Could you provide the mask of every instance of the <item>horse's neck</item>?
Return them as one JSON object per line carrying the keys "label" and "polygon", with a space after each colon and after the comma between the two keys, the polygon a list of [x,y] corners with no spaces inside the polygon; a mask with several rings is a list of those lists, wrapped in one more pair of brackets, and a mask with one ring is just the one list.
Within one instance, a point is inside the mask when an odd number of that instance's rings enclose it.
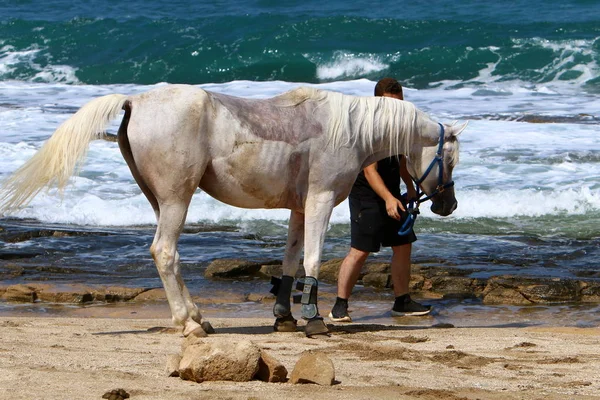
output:
{"label": "horse's neck", "polygon": [[440,135],[440,124],[434,121],[426,114],[422,112],[418,112],[421,114],[417,121],[416,133],[413,138],[414,140],[413,144],[420,147],[427,146],[432,146],[436,145],[439,141]]}

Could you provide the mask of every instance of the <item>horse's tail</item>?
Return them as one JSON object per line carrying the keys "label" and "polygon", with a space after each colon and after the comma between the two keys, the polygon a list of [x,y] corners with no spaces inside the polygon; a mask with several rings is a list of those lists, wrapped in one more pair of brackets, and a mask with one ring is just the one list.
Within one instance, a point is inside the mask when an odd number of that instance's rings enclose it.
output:
{"label": "horse's tail", "polygon": [[85,105],[59,127],[38,152],[3,183],[0,193],[0,213],[14,210],[30,202],[43,188],[55,186],[62,191],[70,178],[85,157],[91,141],[100,138],[109,122],[116,118],[127,99],[126,95],[112,94],[92,100]]}

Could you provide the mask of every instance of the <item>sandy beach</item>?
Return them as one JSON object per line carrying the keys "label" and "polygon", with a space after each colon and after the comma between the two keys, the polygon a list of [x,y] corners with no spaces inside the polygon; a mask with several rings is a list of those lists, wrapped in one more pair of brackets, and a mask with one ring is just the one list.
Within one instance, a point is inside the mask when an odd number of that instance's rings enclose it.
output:
{"label": "sandy beach", "polygon": [[5,316],[0,319],[0,398],[8,399],[99,399],[108,391],[122,387],[134,399],[279,399],[283,398],[314,399],[600,399],[600,328],[537,327],[463,328],[402,325],[359,323],[330,326],[331,336],[308,339],[302,331],[302,321],[298,333],[273,333],[271,318],[222,318],[207,316],[217,332],[205,340],[217,337],[233,341],[250,340],[276,358],[291,372],[302,353],[309,350],[323,352],[333,361],[335,369],[335,385],[326,387],[312,384],[270,383],[255,381],[245,383],[219,382],[195,383],[167,376],[165,369],[168,355],[180,353],[183,336],[172,325],[163,306],[153,311],[125,309],[111,313],[107,307],[95,307],[91,313],[66,317]]}

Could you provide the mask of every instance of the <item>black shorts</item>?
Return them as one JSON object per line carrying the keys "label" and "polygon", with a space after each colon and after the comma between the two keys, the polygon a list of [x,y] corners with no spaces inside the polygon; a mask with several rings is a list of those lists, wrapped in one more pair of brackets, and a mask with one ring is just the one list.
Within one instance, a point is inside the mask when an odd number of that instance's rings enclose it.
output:
{"label": "black shorts", "polygon": [[386,247],[392,247],[411,243],[417,240],[416,236],[413,230],[404,235],[399,235],[398,232],[404,222],[408,217],[408,213],[402,213],[402,220],[398,221],[388,216],[384,203],[380,203],[371,201],[365,201],[350,197],[349,200],[351,223],[351,247],[362,251],[373,252],[378,252],[381,246]]}

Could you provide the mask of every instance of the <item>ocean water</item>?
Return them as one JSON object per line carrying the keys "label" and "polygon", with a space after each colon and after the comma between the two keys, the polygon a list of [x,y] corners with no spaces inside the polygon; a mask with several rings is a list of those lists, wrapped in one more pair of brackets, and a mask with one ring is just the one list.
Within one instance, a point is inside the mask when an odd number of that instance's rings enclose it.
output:
{"label": "ocean water", "polygon": [[[513,1],[509,5],[491,1],[369,2],[263,1],[168,2],[134,0],[127,2],[107,0],[93,2],[0,0],[0,182],[36,152],[59,124],[92,98],[111,93],[134,94],[168,83],[190,83],[209,90],[243,97],[266,98],[303,85],[369,97],[378,78],[394,76],[405,85],[405,98],[440,121],[470,121],[461,138],[460,164],[454,169],[458,208],[451,217],[440,218],[423,207],[415,229],[420,240],[414,246],[414,262],[435,265],[451,265],[475,271],[473,276],[509,273],[536,276],[600,278],[600,3],[596,1]],[[26,263],[28,274],[5,279],[6,283],[36,280],[161,285],[148,252],[156,222],[151,207],[136,185],[115,143],[92,142],[87,161],[62,198],[52,191],[42,193],[29,206],[0,220],[5,228],[52,227],[90,231],[92,235],[0,243],[6,249],[40,253],[40,257]],[[223,257],[282,259],[289,211],[283,210],[245,210],[223,205],[198,190],[193,199],[187,221],[191,229],[181,237],[180,248],[187,280],[194,290],[205,284],[197,272],[211,260]],[[323,258],[344,257],[349,245],[348,206],[344,200],[333,212]],[[41,264],[58,265],[65,269],[40,268]],[[116,132],[119,120],[108,129]],[[388,258],[387,249],[378,256]]]}

